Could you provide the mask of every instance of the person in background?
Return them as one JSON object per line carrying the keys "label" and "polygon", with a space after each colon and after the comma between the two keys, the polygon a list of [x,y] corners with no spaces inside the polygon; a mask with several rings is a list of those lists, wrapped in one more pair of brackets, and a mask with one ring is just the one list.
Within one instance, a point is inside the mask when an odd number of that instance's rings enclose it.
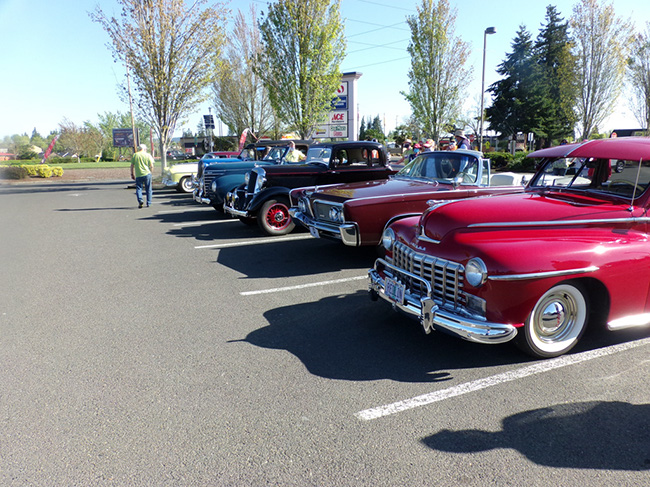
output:
{"label": "person in background", "polygon": [[413,154],[414,151],[412,147],[411,148],[412,142],[410,139],[406,139],[404,143],[403,144],[404,151],[402,155],[402,158],[397,162],[400,164],[410,160],[409,158],[411,154]]}
{"label": "person in background", "polygon": [[145,144],[140,144],[138,147],[131,160],[131,178],[135,181],[136,191],[136,195],[138,203],[138,208],[142,208],[144,203],[142,191],[144,186],[146,197],[146,206],[150,207],[152,200],[152,174],[154,166],[154,158],[147,152]]}
{"label": "person in background", "polygon": [[300,150],[296,149],[295,142],[290,140],[289,145],[289,149],[286,154],[285,161],[290,162],[299,162],[305,160],[306,157]]}
{"label": "person in background", "polygon": [[452,151],[458,150],[457,149],[457,145],[455,140],[453,139],[451,140],[450,141],[447,150]]}
{"label": "person in background", "polygon": [[458,149],[471,149],[471,144],[469,140],[465,135],[463,130],[461,129],[457,129],[459,130],[456,130],[454,135],[455,135],[456,144]]}
{"label": "person in background", "polygon": [[409,162],[416,158],[419,154],[421,149],[421,145],[418,143],[417,142],[414,146],[413,153],[409,155],[409,159],[408,160]]}
{"label": "person in background", "polygon": [[423,148],[423,152],[430,152],[435,150],[436,149],[436,145],[434,141],[431,139],[427,139],[425,143],[424,141]]}

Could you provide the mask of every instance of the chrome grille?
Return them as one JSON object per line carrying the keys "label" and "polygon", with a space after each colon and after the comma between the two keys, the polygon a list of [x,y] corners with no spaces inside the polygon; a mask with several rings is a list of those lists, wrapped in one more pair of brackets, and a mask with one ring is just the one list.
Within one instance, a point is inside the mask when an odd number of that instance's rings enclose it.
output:
{"label": "chrome grille", "polygon": [[[418,252],[401,243],[396,243],[393,250],[392,264],[397,267],[420,277],[430,283],[432,288],[434,301],[441,306],[452,309],[457,309],[466,306],[466,297],[463,291],[464,283],[464,265]],[[426,294],[426,287],[417,281],[405,275],[394,276],[407,287],[411,294],[420,295]]]}
{"label": "chrome grille", "polygon": [[210,174],[206,172],[203,176],[203,187],[204,195],[206,195],[211,198],[214,194],[212,190],[212,183],[216,176],[214,174]]}
{"label": "chrome grille", "polygon": [[343,207],[339,204],[334,204],[321,201],[313,201],[313,213],[314,217],[318,220],[339,223],[339,220],[335,221],[330,218],[330,208],[335,207],[341,208],[341,212]]}

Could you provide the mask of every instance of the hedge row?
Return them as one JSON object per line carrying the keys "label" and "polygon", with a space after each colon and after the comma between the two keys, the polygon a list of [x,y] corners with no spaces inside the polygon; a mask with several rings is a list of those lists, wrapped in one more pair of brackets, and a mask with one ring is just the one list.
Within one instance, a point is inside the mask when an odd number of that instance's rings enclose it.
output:
{"label": "hedge row", "polygon": [[16,180],[21,179],[25,179],[29,177],[39,177],[43,178],[60,177],[63,175],[63,167],[53,167],[46,165],[20,165],[18,166],[12,166],[0,167],[0,178],[5,179],[11,179]]}

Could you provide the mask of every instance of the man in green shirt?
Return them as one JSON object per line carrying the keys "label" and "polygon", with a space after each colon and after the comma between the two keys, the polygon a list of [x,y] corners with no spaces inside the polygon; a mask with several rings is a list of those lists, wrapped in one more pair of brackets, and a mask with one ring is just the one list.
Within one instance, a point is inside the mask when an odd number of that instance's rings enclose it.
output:
{"label": "man in green shirt", "polygon": [[140,144],[137,151],[134,154],[131,161],[131,178],[135,180],[136,190],[136,195],[138,202],[138,208],[143,208],[143,197],[142,190],[144,185],[146,196],[146,204],[148,208],[151,204],[152,200],[152,173],[154,165],[154,159],[146,150],[146,144]]}

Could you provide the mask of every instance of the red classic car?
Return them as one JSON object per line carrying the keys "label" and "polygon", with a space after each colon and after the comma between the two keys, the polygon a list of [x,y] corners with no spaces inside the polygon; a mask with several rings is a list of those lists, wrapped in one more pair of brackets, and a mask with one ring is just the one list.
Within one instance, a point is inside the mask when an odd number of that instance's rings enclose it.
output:
{"label": "red classic car", "polygon": [[[539,169],[523,193],[434,204],[420,217],[409,217],[395,222],[386,228],[381,241],[387,252],[369,272],[371,297],[387,300],[396,308],[419,319],[427,332],[436,328],[475,342],[498,343],[514,340],[526,352],[536,357],[552,357],[566,353],[577,343],[588,325],[605,325],[611,330],[650,324],[650,238],[648,234],[650,199],[650,138],[617,138],[592,141],[540,150],[529,155],[541,159]],[[557,174],[558,160],[567,161],[561,174]],[[612,160],[616,161],[622,172],[611,171]]]}
{"label": "red classic car", "polygon": [[384,226],[393,218],[399,216],[420,214],[429,207],[427,202],[458,199],[484,195],[523,191],[524,175],[511,173],[490,174],[490,160],[482,158],[481,152],[467,150],[426,152],[416,158],[389,179],[295,189],[290,193],[292,205],[290,212],[293,219],[309,229],[313,236],[336,239],[349,246],[379,245]]}

